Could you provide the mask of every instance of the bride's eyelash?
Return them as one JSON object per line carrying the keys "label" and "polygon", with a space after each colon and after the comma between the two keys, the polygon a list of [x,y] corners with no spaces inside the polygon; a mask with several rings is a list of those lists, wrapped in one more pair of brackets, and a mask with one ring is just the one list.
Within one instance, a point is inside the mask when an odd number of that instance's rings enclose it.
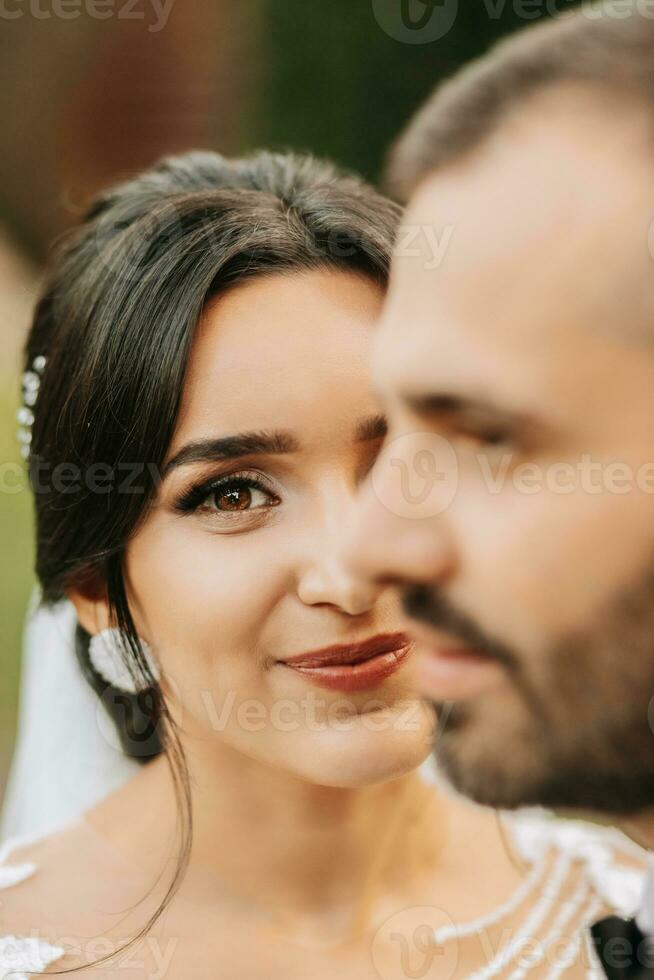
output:
{"label": "bride's eyelash", "polygon": [[[182,493],[173,506],[181,513],[188,514],[197,511],[211,496],[219,491],[234,487],[241,488],[245,487],[257,489],[271,497],[276,496],[271,489],[257,477],[248,473],[243,472],[217,477],[212,477],[192,486]],[[229,516],[230,512],[226,510],[225,514]]]}

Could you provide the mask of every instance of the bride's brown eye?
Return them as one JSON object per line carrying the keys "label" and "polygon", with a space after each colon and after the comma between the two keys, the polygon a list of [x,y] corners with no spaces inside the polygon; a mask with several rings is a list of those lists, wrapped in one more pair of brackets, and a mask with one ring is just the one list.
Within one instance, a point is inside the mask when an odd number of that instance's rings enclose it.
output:
{"label": "bride's brown eye", "polygon": [[201,512],[208,516],[213,515],[247,513],[276,505],[280,502],[278,496],[258,478],[244,474],[214,479],[192,487],[176,502],[175,508],[183,513]]}
{"label": "bride's brown eye", "polygon": [[218,510],[236,511],[245,510],[252,504],[252,494],[249,488],[244,485],[234,485],[230,488],[217,490],[212,494],[211,500],[215,505]]}

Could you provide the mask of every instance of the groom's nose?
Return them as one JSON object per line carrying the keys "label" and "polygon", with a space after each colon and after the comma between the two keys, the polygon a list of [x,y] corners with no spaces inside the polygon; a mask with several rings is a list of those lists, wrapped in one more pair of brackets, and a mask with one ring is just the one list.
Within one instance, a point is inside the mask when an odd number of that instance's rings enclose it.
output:
{"label": "groom's nose", "polygon": [[378,471],[374,479],[368,478],[362,486],[350,519],[342,534],[340,558],[346,568],[364,584],[399,585],[441,582],[452,573],[454,566],[454,552],[443,515],[427,516],[394,507],[383,491],[383,479]]}

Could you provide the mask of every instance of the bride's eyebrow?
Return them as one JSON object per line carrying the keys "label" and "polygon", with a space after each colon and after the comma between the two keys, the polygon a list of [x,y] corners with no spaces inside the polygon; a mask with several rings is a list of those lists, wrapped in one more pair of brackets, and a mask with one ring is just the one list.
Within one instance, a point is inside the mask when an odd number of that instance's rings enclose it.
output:
{"label": "bride's eyebrow", "polygon": [[[185,445],[165,464],[162,475],[163,480],[176,468],[199,462],[211,462],[237,459],[244,456],[289,454],[301,450],[301,443],[295,434],[288,430],[257,430],[214,439],[194,441]],[[383,415],[376,414],[359,420],[355,427],[354,441],[359,442],[382,438],[387,432],[387,422]]]}
{"label": "bride's eyebrow", "polygon": [[174,469],[191,463],[236,459],[245,456],[268,454],[287,454],[299,451],[301,444],[294,434],[286,430],[259,430],[213,439],[190,442],[184,446],[165,464],[162,476],[163,480]]}

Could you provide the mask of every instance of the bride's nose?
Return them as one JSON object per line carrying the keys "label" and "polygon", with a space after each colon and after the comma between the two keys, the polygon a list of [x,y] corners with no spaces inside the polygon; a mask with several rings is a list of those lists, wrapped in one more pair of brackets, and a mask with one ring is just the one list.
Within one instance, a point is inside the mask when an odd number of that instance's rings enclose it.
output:
{"label": "bride's nose", "polygon": [[348,572],[336,553],[331,552],[311,562],[303,571],[299,579],[298,594],[301,601],[307,605],[329,604],[351,615],[360,615],[372,609],[381,590],[378,586],[367,584],[355,578]]}
{"label": "bride's nose", "polygon": [[340,531],[353,510],[356,501],[354,494],[341,488],[341,492],[335,492],[325,496],[320,514],[314,513],[311,527],[305,538],[299,559],[300,567],[297,580],[297,589],[299,600],[308,605],[331,605],[351,615],[358,615],[371,611],[384,586],[366,580],[352,573],[344,560]]}

